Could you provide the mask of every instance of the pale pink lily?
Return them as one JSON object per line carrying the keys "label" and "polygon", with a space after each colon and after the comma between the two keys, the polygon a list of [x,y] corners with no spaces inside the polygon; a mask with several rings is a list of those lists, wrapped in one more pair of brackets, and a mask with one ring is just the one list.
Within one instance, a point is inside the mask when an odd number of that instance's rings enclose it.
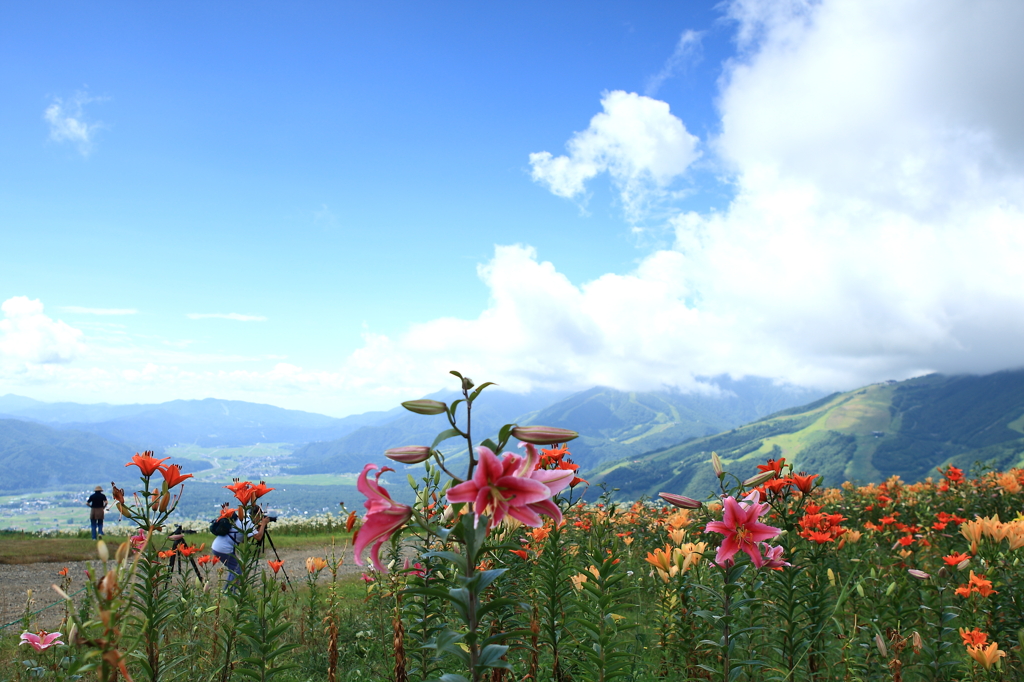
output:
{"label": "pale pink lily", "polygon": [[792,566],[781,557],[784,549],[782,546],[771,546],[765,543],[761,543],[764,553],[763,567],[774,569]]}
{"label": "pale pink lily", "polygon": [[41,630],[37,633],[25,632],[20,637],[21,641],[18,645],[27,644],[33,647],[36,651],[42,651],[56,644],[65,644],[59,638],[63,635],[59,632],[48,633],[44,630]]}
{"label": "pale pink lily", "polygon": [[542,525],[540,514],[551,516],[556,522],[562,520],[560,511],[550,498],[570,484],[573,471],[534,471],[538,457],[535,448],[527,445],[528,457],[525,459],[509,452],[501,460],[488,448],[483,446],[477,447],[478,463],[472,478],[448,490],[447,496],[449,503],[472,503],[477,523],[481,515],[489,518],[489,527],[493,528],[509,515],[527,525],[537,527]]}
{"label": "pale pink lily", "polygon": [[379,468],[374,464],[366,464],[357,481],[357,489],[368,498],[364,504],[368,512],[353,541],[353,548],[356,564],[362,566],[362,554],[369,545],[372,566],[378,571],[386,572],[379,560],[380,547],[411,518],[413,512],[411,507],[393,501],[388,493],[378,482],[381,475],[387,471],[395,471],[387,467],[380,469],[372,482],[368,478],[368,472]]}
{"label": "pale pink lily", "polygon": [[575,471],[566,469],[544,470],[537,469],[537,465],[540,459],[540,454],[532,444],[524,444],[527,454],[517,474],[542,483],[549,488],[550,494],[548,498],[539,502],[528,504],[514,512],[510,510],[510,515],[531,527],[539,527],[544,524],[539,514],[547,515],[552,518],[556,525],[562,522],[561,511],[551,498],[569,486],[574,478]]}
{"label": "pale pink lily", "polygon": [[758,545],[764,541],[779,535],[780,529],[769,526],[757,520],[771,508],[769,504],[760,504],[760,493],[755,490],[739,501],[730,496],[723,499],[724,514],[723,520],[708,523],[705,528],[705,533],[719,533],[725,536],[716,554],[715,563],[723,568],[732,564],[734,555],[741,550],[747,554],[758,569],[765,564]]}

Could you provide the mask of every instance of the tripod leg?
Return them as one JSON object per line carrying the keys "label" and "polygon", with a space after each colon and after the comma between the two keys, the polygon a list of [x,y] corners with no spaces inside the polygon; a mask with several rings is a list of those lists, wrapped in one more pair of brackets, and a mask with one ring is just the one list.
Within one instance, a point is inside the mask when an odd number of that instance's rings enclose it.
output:
{"label": "tripod leg", "polygon": [[[264,538],[269,542],[277,560],[281,562],[280,556],[272,539],[269,533],[265,529],[264,534]],[[291,582],[286,569],[285,570],[282,564],[281,568],[284,573],[286,580],[290,590],[293,590]]]}

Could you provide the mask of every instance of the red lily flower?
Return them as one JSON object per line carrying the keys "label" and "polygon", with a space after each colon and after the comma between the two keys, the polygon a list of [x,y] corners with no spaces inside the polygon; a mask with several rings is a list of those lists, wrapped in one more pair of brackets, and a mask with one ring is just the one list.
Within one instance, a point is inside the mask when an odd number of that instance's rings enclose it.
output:
{"label": "red lily flower", "polygon": [[132,461],[124,466],[138,466],[143,476],[152,476],[160,467],[162,463],[171,457],[166,457],[162,459],[153,458],[153,451],[146,451],[142,454],[137,453],[133,456]]}
{"label": "red lily flower", "polygon": [[809,494],[813,488],[815,480],[821,475],[819,474],[807,475],[793,474],[791,477],[794,484],[803,494]]}
{"label": "red lily flower", "polygon": [[251,488],[251,499],[257,499],[272,491],[276,489],[270,488],[266,486],[264,481],[261,480],[259,483]]}
{"label": "red lily flower", "polygon": [[180,465],[174,464],[170,465],[162,466],[158,469],[162,472],[163,477],[167,484],[168,488],[174,487],[181,483],[188,478],[194,477],[192,474],[182,475]]}
{"label": "red lily flower", "polygon": [[776,476],[780,475],[781,469],[785,462],[785,457],[781,457],[779,460],[769,459],[766,464],[757,465],[758,470],[762,472],[774,471]]}
{"label": "red lily flower", "polygon": [[238,481],[230,485],[224,487],[232,491],[240,503],[244,505],[249,503],[253,498],[255,488],[252,485],[249,481]]}

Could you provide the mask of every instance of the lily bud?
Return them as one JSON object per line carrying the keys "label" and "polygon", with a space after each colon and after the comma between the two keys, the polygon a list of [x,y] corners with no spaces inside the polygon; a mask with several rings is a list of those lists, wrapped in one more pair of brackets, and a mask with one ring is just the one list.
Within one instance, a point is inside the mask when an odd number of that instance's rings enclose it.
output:
{"label": "lily bud", "polygon": [[720,479],[724,476],[724,469],[720,458],[716,452],[712,452],[711,457],[712,465],[716,476]]}
{"label": "lily bud", "polygon": [[116,553],[115,557],[116,561],[120,563],[124,562],[127,558],[129,554],[130,548],[130,542],[125,542],[120,544]]}
{"label": "lily bud", "polygon": [[915,578],[923,580],[930,579],[931,575],[923,571],[916,569],[908,569],[908,574]]}
{"label": "lily bud", "polygon": [[401,446],[403,447],[392,448],[385,451],[385,456],[394,461],[406,464],[416,464],[424,461],[430,458],[431,454],[431,449],[426,446]]}
{"label": "lily bud", "polygon": [[658,494],[663,500],[675,506],[686,509],[698,509],[702,506],[701,502],[689,497],[668,493],[662,492]]}
{"label": "lily bud", "polygon": [[117,573],[115,569],[110,569],[104,576],[99,583],[98,588],[101,596],[108,601],[112,600],[119,594],[118,586]]}
{"label": "lily bud", "polygon": [[576,438],[580,435],[577,432],[565,429],[555,427],[537,426],[515,426],[511,432],[512,437],[524,442],[536,445],[547,445],[563,443]]}
{"label": "lily bud", "polygon": [[106,562],[109,558],[109,552],[107,547],[104,541],[99,540],[97,544],[97,548],[98,556],[100,560]]}
{"label": "lily bud", "polygon": [[468,376],[462,378],[462,389],[467,391],[473,388],[475,384]]}
{"label": "lily bud", "polygon": [[775,477],[776,473],[773,469],[768,471],[762,472],[750,478],[743,482],[743,486],[748,487],[755,487],[770,480]]}
{"label": "lily bud", "polygon": [[874,638],[875,643],[878,650],[882,657],[885,658],[887,657],[887,648],[885,642],[880,634],[876,634]]}
{"label": "lily bud", "polygon": [[423,415],[438,415],[446,412],[448,408],[445,402],[427,399],[407,401],[401,403],[404,408],[412,412]]}

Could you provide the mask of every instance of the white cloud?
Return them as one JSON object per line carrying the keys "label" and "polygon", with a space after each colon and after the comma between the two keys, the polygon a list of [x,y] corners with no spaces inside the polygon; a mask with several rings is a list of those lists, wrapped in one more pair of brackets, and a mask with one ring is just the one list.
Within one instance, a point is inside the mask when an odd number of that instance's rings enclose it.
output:
{"label": "white cloud", "polygon": [[594,116],[586,130],[575,134],[567,143],[568,155],[555,157],[547,151],[529,154],[533,180],[547,186],[552,193],[565,198],[574,198],[584,193],[586,182],[604,171],[609,173],[618,189],[627,216],[631,221],[640,218],[650,201],[662,195],[664,188],[683,173],[699,156],[696,137],[688,133],[682,121],[671,114],[669,104],[633,93],[614,91],[604,94],[601,103],[604,111]]}
{"label": "white cloud", "polygon": [[[728,6],[742,44],[741,56],[727,65],[720,100],[723,133],[710,146],[731,171],[736,197],[723,212],[675,216],[676,245],[645,257],[635,272],[574,284],[526,247],[501,247],[480,273],[491,292],[491,305],[475,320],[443,319],[415,326],[398,338],[367,335],[365,347],[351,358],[346,370],[412,387],[457,366],[516,387],[557,384],[581,387],[596,384],[643,389],[666,384],[692,388],[695,376],[725,373],[770,376],[820,388],[850,388],[873,381],[929,372],[987,372],[1024,365],[1024,119],[1009,113],[1024,110],[1024,47],[1015,30],[1024,23],[1024,6],[1018,3],[888,2],[871,0],[782,3],[750,0]],[[617,169],[606,159],[647,159],[651,136],[610,135],[622,122],[608,102],[614,94],[635,104],[645,98],[612,92],[589,129],[572,137],[569,156],[531,155],[535,178],[559,196],[578,197],[588,180],[605,169],[624,184],[644,162],[625,162]],[[693,160],[689,153],[675,152],[676,166],[655,177],[673,178]]]}
{"label": "white cloud", "polygon": [[96,132],[104,126],[101,122],[87,122],[84,110],[85,105],[97,101],[101,101],[105,98],[90,97],[85,92],[78,92],[66,102],[61,98],[54,98],[52,103],[45,110],[43,115],[50,127],[50,139],[56,142],[69,142],[75,145],[83,156],[87,156],[93,149]]}
{"label": "white cloud", "polygon": [[701,48],[702,33],[691,30],[685,30],[681,35],[672,54],[658,73],[648,79],[645,89],[645,96],[654,97],[665,81],[671,78],[689,61],[697,58]]}
{"label": "white cloud", "polygon": [[[727,66],[720,96],[722,134],[707,145],[731,171],[735,197],[724,211],[674,216],[675,245],[643,257],[634,271],[574,283],[528,246],[500,246],[478,272],[491,297],[487,307],[473,319],[441,318],[389,336],[365,332],[363,346],[334,368],[313,368],[245,356],[225,357],[109,345],[109,358],[94,365],[27,364],[24,381],[72,387],[82,396],[144,400],[215,395],[342,413],[385,407],[443,386],[451,368],[516,391],[537,387],[699,388],[693,377],[724,373],[768,376],[822,388],[850,388],[876,380],[911,376],[928,371],[985,372],[1024,365],[1024,120],[1016,114],[1024,108],[1024,46],[1013,30],[1024,23],[1024,5],[1013,3],[826,1],[820,3],[736,2],[728,7],[742,42],[741,56]],[[566,156],[532,155],[534,178],[560,196],[578,198],[595,175],[607,171],[623,193],[623,205],[635,208],[681,175],[696,156],[697,143],[663,102],[621,92],[608,94],[588,129],[571,138]]]}
{"label": "white cloud", "polygon": [[62,306],[61,311],[77,314],[82,314],[104,316],[112,316],[133,315],[139,312],[135,309],[107,308],[94,308],[75,306]]}
{"label": "white cloud", "polygon": [[0,360],[7,369],[23,370],[25,363],[43,365],[69,362],[86,350],[81,341],[82,332],[61,321],[54,321],[43,313],[43,304],[38,300],[31,300],[23,295],[7,299],[0,307],[5,319],[0,320]]}
{"label": "white cloud", "polygon": [[223,319],[246,322],[263,322],[269,319],[263,316],[247,315],[236,313],[190,313],[186,315],[189,319],[197,320],[202,319]]}

